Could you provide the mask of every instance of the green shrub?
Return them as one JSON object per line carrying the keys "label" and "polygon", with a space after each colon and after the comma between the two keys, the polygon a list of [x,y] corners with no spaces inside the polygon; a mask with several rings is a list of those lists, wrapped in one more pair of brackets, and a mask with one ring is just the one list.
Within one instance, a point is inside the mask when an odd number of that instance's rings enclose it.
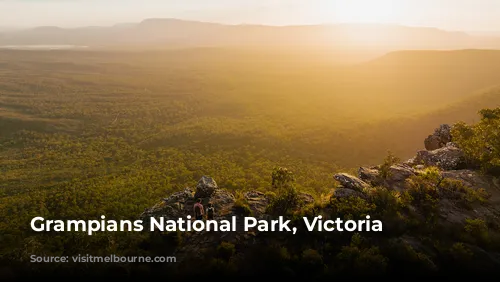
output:
{"label": "green shrub", "polygon": [[454,125],[452,129],[452,137],[454,141],[464,152],[469,166],[481,168],[484,172],[495,175],[500,175],[500,108],[493,109],[484,109],[479,112],[481,118],[479,122],[475,124],[469,125],[463,122],[459,122]]}
{"label": "green shrub", "polygon": [[272,191],[267,191],[263,194],[265,194],[266,198],[270,200],[271,201],[277,197],[276,193]]}
{"label": "green shrub", "polygon": [[[406,271],[410,270],[416,272],[422,273],[423,272],[428,273],[436,271],[438,269],[436,265],[429,256],[423,253],[418,251],[408,243],[401,240],[390,242],[387,254],[389,256],[390,260],[395,262],[390,266],[395,267],[404,267]],[[400,269],[396,269],[397,272]]]}
{"label": "green shrub", "polygon": [[216,253],[216,257],[223,260],[227,261],[234,255],[235,251],[235,245],[231,243],[227,242],[222,242],[217,248]]}
{"label": "green shrub", "polygon": [[407,178],[408,188],[402,195],[403,201],[417,208],[427,220],[427,223],[435,222],[438,211],[438,206],[440,199],[440,185],[444,178],[441,175],[439,169],[432,167],[424,170],[421,174],[413,176],[408,179]]}
{"label": "green shrub", "polygon": [[368,201],[359,197],[355,197],[341,198],[331,197],[329,207],[331,211],[333,218],[354,219],[364,219],[367,215],[371,215],[376,208],[375,204],[371,203]]}
{"label": "green shrub", "polygon": [[362,238],[359,234],[355,234],[352,238],[351,245],[342,247],[340,252],[336,257],[335,265],[332,265],[332,270],[337,271],[342,274],[348,274],[352,276],[360,275],[364,276],[377,275],[382,275],[386,272],[388,263],[387,259],[381,254],[379,248],[374,246],[370,247],[363,247],[363,242]]}
{"label": "green shrub", "polygon": [[300,263],[301,261],[301,267],[307,271],[308,272],[312,272],[317,274],[324,269],[323,257],[322,256],[317,250],[311,249],[307,249],[302,252]]}
{"label": "green shrub", "polygon": [[291,211],[299,205],[299,201],[298,192],[295,187],[294,184],[295,179],[292,172],[285,168],[280,167],[274,169],[272,173],[272,186],[276,194],[276,196],[271,199],[268,207],[267,212],[271,214],[279,214],[281,215],[290,213]]}
{"label": "green shrub", "polygon": [[323,259],[322,257],[317,250],[311,249],[307,249],[302,252],[302,257],[301,255],[302,262],[312,265],[316,265],[321,264],[323,263]]}
{"label": "green shrub", "polygon": [[485,245],[489,243],[489,231],[487,226],[484,220],[480,219],[472,219],[468,218],[464,227],[467,237],[471,239],[476,243],[481,245]]}
{"label": "green shrub", "polygon": [[380,165],[379,170],[379,177],[380,177],[382,181],[390,177],[390,170],[391,166],[400,162],[400,159],[394,155],[390,150],[384,160],[382,165]]}
{"label": "green shrub", "polygon": [[376,206],[377,213],[381,213],[385,214],[390,213],[395,213],[400,210],[403,206],[403,202],[400,195],[397,191],[391,191],[385,187],[375,187],[368,192],[370,197],[370,201]]}
{"label": "green shrub", "polygon": [[445,179],[440,183],[439,191],[443,198],[445,198],[456,201],[464,207],[471,208],[471,205],[475,203],[485,203],[490,196],[485,189],[474,189],[467,186],[460,180],[449,179]]}
{"label": "green shrub", "polygon": [[473,258],[473,254],[471,250],[461,242],[458,242],[453,244],[449,251],[451,256],[455,261],[462,262],[468,262]]}
{"label": "green shrub", "polygon": [[233,206],[233,210],[235,213],[236,214],[242,216],[250,216],[252,213],[252,211],[247,202],[243,199],[237,199],[234,204]]}

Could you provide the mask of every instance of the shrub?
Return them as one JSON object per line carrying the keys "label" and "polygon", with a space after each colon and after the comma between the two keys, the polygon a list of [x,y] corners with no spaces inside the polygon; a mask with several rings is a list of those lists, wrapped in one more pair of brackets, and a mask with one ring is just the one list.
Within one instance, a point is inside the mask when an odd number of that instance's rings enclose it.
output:
{"label": "shrub", "polygon": [[273,214],[286,214],[292,211],[299,204],[299,200],[298,193],[294,185],[295,179],[292,172],[285,168],[278,167],[274,169],[272,173],[272,186],[275,191],[276,196],[271,199],[268,207],[266,212]]}
{"label": "shrub", "polygon": [[335,218],[337,217],[347,219],[357,219],[362,218],[364,219],[366,215],[370,215],[377,208],[374,204],[369,202],[366,200],[359,197],[355,197],[341,198],[331,197],[329,207],[331,210],[333,216],[331,217]]}
{"label": "shrub", "polygon": [[454,141],[464,152],[469,166],[481,168],[484,172],[495,175],[500,175],[500,108],[494,109],[484,109],[479,112],[481,119],[477,124],[469,125],[463,122],[459,122],[454,125],[451,132]]}
{"label": "shrub", "polygon": [[357,274],[365,276],[376,275],[380,275],[385,273],[387,268],[387,259],[382,255],[377,247],[362,247],[362,239],[359,234],[355,234],[352,238],[351,244],[348,246],[341,247],[341,251],[336,258],[336,265],[333,266],[333,269],[337,270],[342,274],[348,274],[355,277]]}
{"label": "shrub", "polygon": [[295,182],[295,178],[293,174],[294,173],[290,171],[286,168],[280,167],[278,167],[273,169],[272,176],[272,186],[275,190],[279,190],[282,188],[284,188],[294,182]]}
{"label": "shrub", "polygon": [[456,201],[460,204],[465,207],[470,208],[472,204],[477,203],[485,203],[490,196],[485,189],[474,189],[467,186],[461,181],[452,179],[445,179],[440,184],[439,191],[443,198],[445,198]]}
{"label": "shrub", "polygon": [[306,271],[312,272],[316,272],[316,273],[321,270],[324,269],[323,258],[321,254],[316,250],[312,249],[307,249],[302,252],[301,261],[302,267],[306,269]]}
{"label": "shrub", "polygon": [[391,191],[385,187],[376,187],[369,190],[369,194],[371,202],[375,204],[377,212],[386,214],[389,213],[394,213],[398,211],[403,205],[400,195],[397,191]]}
{"label": "shrub", "polygon": [[389,151],[382,164],[379,169],[379,178],[380,176],[381,180],[384,180],[390,177],[390,170],[391,166],[400,162],[400,159],[394,155],[393,154],[391,151]]}
{"label": "shrub", "polygon": [[245,200],[241,199],[237,199],[234,204],[233,206],[233,210],[235,213],[236,214],[242,216],[250,216],[252,213],[252,211],[248,204]]}
{"label": "shrub", "polygon": [[472,219],[468,218],[464,227],[466,234],[471,239],[476,243],[482,245],[488,244],[490,240],[489,239],[489,235],[488,228],[484,220],[480,219]]}
{"label": "shrub", "polygon": [[233,256],[235,252],[235,248],[234,244],[227,242],[222,242],[217,248],[216,253],[216,257],[223,260],[227,261]]}
{"label": "shrub", "polygon": [[444,179],[437,168],[432,167],[425,170],[420,174],[411,177],[407,180],[408,184],[408,189],[403,194],[403,201],[419,209],[429,222],[434,221],[437,214],[437,210],[440,198],[439,191],[441,183]]}
{"label": "shrub", "polygon": [[462,262],[467,262],[469,261],[473,258],[473,254],[471,250],[462,243],[458,242],[453,244],[449,251],[451,256],[455,261]]}
{"label": "shrub", "polygon": [[400,271],[399,267],[404,267],[405,271],[410,271],[420,273],[428,273],[436,271],[438,269],[436,265],[429,256],[423,253],[418,251],[408,243],[402,240],[399,240],[390,242],[387,254],[392,262],[393,261],[395,262],[391,265],[396,271]]}

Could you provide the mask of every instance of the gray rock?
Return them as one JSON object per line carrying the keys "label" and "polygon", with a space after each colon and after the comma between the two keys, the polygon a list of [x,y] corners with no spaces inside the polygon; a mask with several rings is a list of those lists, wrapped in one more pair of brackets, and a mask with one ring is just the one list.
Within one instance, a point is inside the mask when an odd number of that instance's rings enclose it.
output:
{"label": "gray rock", "polygon": [[496,178],[492,176],[485,175],[477,171],[465,169],[466,170],[458,170],[444,171],[441,173],[443,177],[455,180],[459,180],[465,185],[473,189],[477,189],[481,188],[486,189],[489,193],[493,195],[500,199],[500,184]]}
{"label": "gray rock", "polygon": [[245,193],[244,197],[250,208],[253,212],[256,215],[260,215],[265,213],[266,209],[269,204],[269,200],[267,196],[263,193],[258,191],[252,191]]}
{"label": "gray rock", "polygon": [[334,197],[340,198],[357,197],[366,198],[366,195],[362,193],[361,192],[346,188],[338,188],[334,190]]}
{"label": "gray rock", "polygon": [[403,162],[403,164],[413,167],[419,164],[416,163],[415,157],[408,159],[407,161]]}
{"label": "gray rock", "polygon": [[401,191],[406,188],[406,179],[416,174],[416,171],[410,166],[406,164],[395,164],[390,167],[387,175],[385,179],[381,177],[379,169],[374,167],[370,168],[360,168],[358,172],[361,179],[366,182],[373,186],[383,186],[387,188],[392,190]]}
{"label": "gray rock", "polygon": [[424,143],[426,150],[430,151],[439,149],[445,147],[447,143],[451,142],[452,141],[451,130],[451,126],[447,124],[442,124],[439,128],[435,129],[435,132],[431,135],[428,136],[424,141]]}
{"label": "gray rock", "polygon": [[406,188],[406,184],[407,184],[406,180],[416,174],[415,170],[411,167],[403,164],[397,164],[389,167],[389,174],[387,178],[384,182],[384,186],[390,189],[398,191],[402,191]]}
{"label": "gray rock", "polygon": [[193,196],[194,192],[189,188],[187,188],[181,191],[174,193],[168,197],[163,199],[163,201],[157,204],[150,208],[145,209],[145,211],[141,214],[140,218],[147,222],[150,217],[163,217],[167,218],[176,219],[180,217],[183,217],[188,214],[191,214],[192,207],[196,199]]}
{"label": "gray rock", "polygon": [[436,150],[430,151],[425,151],[423,150],[418,152],[415,158],[415,162],[422,165],[427,166],[435,166],[440,168],[443,170],[453,170],[464,169],[466,166],[465,157],[463,151],[450,143],[448,146]]}
{"label": "gray rock", "polygon": [[220,215],[224,213],[224,211],[229,211],[232,207],[234,205],[235,199],[234,195],[228,191],[222,189],[218,189],[214,191],[208,202],[212,203],[215,209],[216,213]]}
{"label": "gray rock", "polygon": [[442,148],[442,143],[440,137],[435,135],[429,135],[424,141],[424,143],[425,149],[430,151]]}
{"label": "gray rock", "polygon": [[196,187],[196,191],[195,196],[197,198],[204,198],[211,197],[214,192],[218,189],[218,186],[214,179],[210,177],[206,176],[202,176],[202,177],[199,181]]}
{"label": "gray rock", "polygon": [[346,173],[339,173],[334,175],[334,179],[338,181],[342,186],[342,187],[362,192],[364,188],[369,188],[370,186],[369,184],[358,178],[354,176],[350,175]]}
{"label": "gray rock", "polygon": [[371,168],[364,167],[360,167],[358,170],[358,177],[362,180],[374,186],[376,186],[380,184],[380,180],[379,175],[380,173],[378,169],[373,167]]}
{"label": "gray rock", "polygon": [[315,201],[314,197],[309,194],[305,193],[303,193],[299,192],[298,197],[301,203],[305,205],[310,204],[315,202]]}

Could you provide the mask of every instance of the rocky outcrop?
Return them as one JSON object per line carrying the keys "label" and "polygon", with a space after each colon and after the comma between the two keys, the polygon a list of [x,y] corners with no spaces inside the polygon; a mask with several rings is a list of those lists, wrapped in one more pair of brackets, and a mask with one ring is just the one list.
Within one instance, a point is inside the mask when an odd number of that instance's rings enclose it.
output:
{"label": "rocky outcrop", "polygon": [[213,178],[207,176],[203,176],[199,181],[196,187],[196,192],[195,197],[198,198],[204,198],[209,197],[218,189],[218,185],[217,184]]}
{"label": "rocky outcrop", "polygon": [[[443,125],[425,140],[427,150],[418,151],[416,156],[408,161],[387,166],[360,167],[356,176],[346,173],[340,173],[334,174],[334,180],[341,185],[333,189],[331,200],[357,197],[368,201],[372,200],[383,201],[385,195],[373,187],[385,187],[401,199],[402,192],[409,188],[409,179],[422,173],[426,167],[437,167],[443,179],[450,179],[457,180],[469,188],[477,189],[484,188],[489,195],[488,201],[490,206],[480,205],[464,208],[463,203],[463,198],[445,197],[440,197],[438,205],[437,215],[440,221],[444,226],[456,224],[463,225],[466,219],[475,218],[488,218],[496,221],[500,221],[500,181],[492,177],[488,177],[476,171],[466,169],[465,164],[464,153],[455,145],[451,143],[450,126]],[[252,191],[241,194],[236,197],[233,193],[219,187],[213,178],[204,175],[199,181],[195,190],[188,188],[173,194],[154,206],[145,210],[140,219],[146,220],[150,217],[163,217],[167,219],[177,219],[192,214],[193,205],[198,198],[202,198],[203,204],[212,203],[216,211],[215,215],[216,219],[229,219],[234,216],[240,218],[251,211],[251,216],[261,219],[270,219],[271,215],[266,212],[270,199],[267,194],[259,191]],[[210,249],[222,242],[229,242],[234,244],[240,254],[253,248],[257,245],[267,245],[271,243],[276,243],[276,238],[269,235],[262,234],[257,230],[243,231],[242,220],[238,220],[236,232],[209,231],[195,232],[187,232],[182,235],[182,243],[176,249],[174,254],[180,261],[187,257],[202,257],[200,250]],[[411,246],[415,249],[427,253],[433,253],[432,249],[427,249],[418,238],[405,235],[397,239],[397,243]],[[405,212],[410,213],[425,222],[426,217],[416,203],[406,203],[408,208]],[[315,199],[310,194],[299,192],[299,201],[301,205],[315,203]],[[318,205],[311,209],[319,213],[328,211],[334,206]],[[295,209],[300,209],[298,204]]]}
{"label": "rocky outcrop", "polygon": [[[177,192],[168,197],[163,199],[163,201],[148,209],[143,212],[140,217],[146,220],[151,217],[163,217],[166,219],[173,219],[184,218],[188,215],[193,216],[193,206],[197,198],[199,198],[191,188],[187,188],[182,191]],[[216,189],[211,195],[210,197],[201,198],[204,205],[212,203],[216,211],[217,216],[225,216],[230,213],[235,202],[235,196],[227,190],[221,189]],[[264,199],[260,200],[264,202]]]}
{"label": "rocky outcrop", "polygon": [[445,147],[447,143],[452,142],[451,130],[451,126],[446,124],[442,124],[439,128],[437,128],[433,134],[428,136],[424,141],[425,149],[429,151],[431,151],[439,149]]}
{"label": "rocky outcrop", "polygon": [[434,166],[444,170],[455,170],[462,169],[466,168],[465,156],[462,150],[452,143],[448,143],[445,147],[436,150],[430,151],[426,151],[424,150],[417,152],[416,157],[412,161],[414,165]]}
{"label": "rocky outcrop", "polygon": [[363,193],[352,189],[345,188],[339,187],[334,190],[334,192],[333,196],[337,198],[342,198],[355,197],[366,198],[366,194]]}
{"label": "rocky outcrop", "polygon": [[358,173],[359,178],[364,181],[368,183],[372,186],[383,186],[391,190],[402,191],[406,188],[406,180],[412,176],[417,174],[419,172],[417,170],[408,165],[403,163],[404,164],[397,164],[393,165],[388,168],[386,173],[382,174],[379,167],[372,167],[368,168],[364,167],[359,168]]}
{"label": "rocky outcrop", "polygon": [[[161,202],[143,212],[140,217],[147,225],[149,217],[160,218],[177,220],[179,218],[185,218],[193,213],[193,206],[197,198],[201,198],[203,204],[212,203],[215,209],[215,219],[218,220],[226,219],[230,220],[233,216],[242,217],[236,211],[236,204],[237,200],[234,194],[218,187],[213,179],[205,176],[200,179],[196,188],[196,192],[189,188],[184,189],[183,191],[177,192],[166,198]],[[192,232],[184,233],[183,238],[183,244],[176,249],[175,254],[178,259],[186,257],[195,258],[200,255],[200,249],[216,246],[223,241],[237,244],[241,247],[248,244],[252,244],[257,233],[255,230],[247,232],[243,230],[242,220],[238,220],[237,227],[235,232],[212,231]],[[252,216],[261,219],[267,218],[266,210],[269,204],[269,199],[266,194],[258,191],[251,191],[243,194],[243,198],[241,202],[247,205],[252,212]],[[303,201],[308,202],[314,201],[314,198],[310,195],[302,193],[298,195]]]}
{"label": "rocky outcrop", "polygon": [[409,166],[404,164],[397,164],[390,167],[386,178],[383,185],[393,190],[399,191],[403,191],[407,186],[407,179],[417,174],[416,170]]}
{"label": "rocky outcrop", "polygon": [[191,210],[195,200],[194,196],[194,192],[191,188],[187,188],[182,191],[174,193],[168,197],[163,199],[163,201],[157,204],[150,208],[146,209],[141,216],[141,218],[146,219],[152,216],[162,217],[169,218],[176,218],[183,217],[187,214],[191,214]]}
{"label": "rocky outcrop", "polygon": [[358,177],[362,180],[368,183],[373,186],[377,186],[381,184],[379,167],[369,167],[371,168],[364,167],[360,167],[358,170]]}
{"label": "rocky outcrop", "polygon": [[268,205],[269,205],[269,200],[264,193],[257,191],[251,191],[246,193],[245,194],[244,196],[246,201],[253,213],[253,214],[258,216],[264,214]]}
{"label": "rocky outcrop", "polygon": [[371,187],[370,186],[370,185],[362,180],[354,176],[350,175],[346,173],[339,173],[334,175],[334,179],[338,181],[341,185],[343,188],[350,189],[361,192],[363,189]]}

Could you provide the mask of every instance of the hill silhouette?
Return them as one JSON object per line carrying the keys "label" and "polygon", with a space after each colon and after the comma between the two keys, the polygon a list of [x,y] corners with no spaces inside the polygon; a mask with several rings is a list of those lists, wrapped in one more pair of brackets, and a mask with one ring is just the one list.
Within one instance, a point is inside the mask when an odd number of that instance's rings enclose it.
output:
{"label": "hill silhouette", "polygon": [[314,25],[292,26],[236,25],[228,25],[213,23],[172,19],[152,18],[133,24],[116,25],[107,27],[82,27],[78,28],[38,27],[15,32],[3,33],[0,37],[0,44],[5,45],[40,44],[62,44],[95,46],[110,45],[147,45],[204,46],[323,46],[339,48],[354,48],[411,49],[500,48],[500,40],[494,37],[480,36],[472,36],[462,32],[446,31],[433,28],[411,27],[392,25],[358,24]]}

